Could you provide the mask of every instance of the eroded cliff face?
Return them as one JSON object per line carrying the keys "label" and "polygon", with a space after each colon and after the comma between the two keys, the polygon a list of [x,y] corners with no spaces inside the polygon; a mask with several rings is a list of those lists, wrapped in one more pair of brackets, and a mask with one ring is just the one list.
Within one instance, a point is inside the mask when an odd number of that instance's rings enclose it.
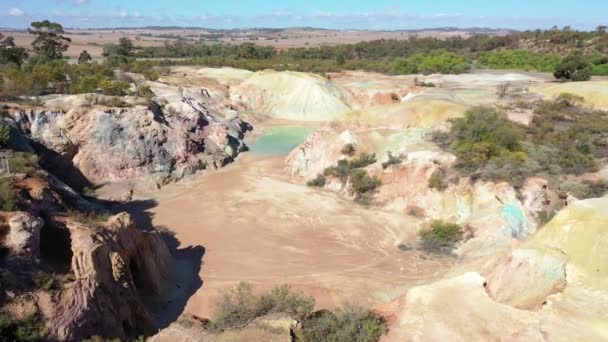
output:
{"label": "eroded cliff face", "polygon": [[[383,183],[372,196],[376,204],[385,210],[399,212],[418,223],[414,230],[422,228],[433,220],[441,220],[457,223],[468,228],[470,237],[455,251],[461,257],[476,258],[487,256],[506,249],[534,235],[540,221],[539,214],[544,211],[549,211],[557,202],[556,195],[547,189],[547,181],[539,178],[532,178],[519,190],[505,182],[498,183],[478,181],[465,177],[459,177],[457,182],[446,182],[444,190],[431,189],[428,182],[432,175],[440,169],[449,169],[456,160],[455,156],[442,150],[427,140],[431,127],[443,127],[447,118],[457,115],[455,110],[454,114],[440,115],[435,119],[425,118],[426,124],[421,123],[418,119],[404,117],[400,120],[418,122],[415,127],[394,129],[343,128],[349,124],[324,127],[312,133],[305,142],[291,152],[285,161],[285,172],[298,181],[305,182],[322,173],[325,168],[335,165],[341,159],[352,159],[363,153],[375,153],[377,161],[363,169],[371,176],[378,177]],[[353,199],[350,182],[328,175],[324,188],[347,198]],[[400,158],[399,162],[383,168],[382,163],[388,161],[387,152]],[[351,144],[357,149],[354,156],[345,155],[342,150],[346,144]],[[405,112],[417,117],[416,112]]]}
{"label": "eroded cliff face", "polygon": [[608,302],[608,294],[606,283],[608,216],[608,197],[575,202],[566,208],[529,240],[512,250],[497,256],[481,267],[469,267],[477,271],[456,274],[439,281],[410,289],[407,294],[380,309],[390,318],[390,332],[382,341],[422,341],[431,339],[461,341],[497,339],[515,341],[602,341],[608,338],[607,314],[605,309]]}
{"label": "eroded cliff face", "polygon": [[[8,237],[4,244],[11,249],[12,255],[7,262],[7,268],[20,267],[20,272],[35,272],[40,259],[45,264],[53,264],[53,270],[65,276],[66,282],[55,291],[40,290],[22,293],[18,290],[7,306],[17,311],[24,307],[35,307],[34,311],[27,314],[40,314],[44,319],[48,338],[59,340],[79,340],[95,335],[111,338],[131,339],[141,334],[152,334],[155,330],[155,323],[145,304],[146,298],[160,299],[173,278],[174,266],[173,258],[164,242],[157,233],[139,231],[128,214],[122,213],[112,217],[105,223],[98,225],[87,225],[62,217],[42,219],[24,212],[8,214]],[[70,256],[69,264],[59,265],[60,260]],[[65,236],[63,240],[48,235],[55,234]]]}
{"label": "eroded cliff face", "polygon": [[157,95],[147,106],[137,105],[127,108],[113,108],[97,104],[104,98],[93,94],[70,96],[49,100],[44,107],[24,108],[10,108],[8,113],[15,126],[52,153],[56,153],[63,159],[70,162],[92,183],[141,178],[150,179],[159,185],[209,167],[222,167],[247,148],[243,142],[244,134],[252,127],[239,117],[237,111],[226,105],[216,104],[210,93],[201,89],[181,88],[155,83],[151,88]]}
{"label": "eroded cliff face", "polygon": [[128,214],[123,213],[110,218],[104,227],[94,230],[89,227],[69,222],[65,225],[71,235],[73,259],[70,265],[76,279],[53,298],[54,310],[48,313],[48,327],[51,334],[60,340],[77,340],[95,334],[108,337],[131,338],[140,334],[148,334],[154,332],[155,324],[144,304],[145,299],[163,295],[164,288],[172,279],[174,270],[173,259],[164,243],[158,234],[139,231]]}

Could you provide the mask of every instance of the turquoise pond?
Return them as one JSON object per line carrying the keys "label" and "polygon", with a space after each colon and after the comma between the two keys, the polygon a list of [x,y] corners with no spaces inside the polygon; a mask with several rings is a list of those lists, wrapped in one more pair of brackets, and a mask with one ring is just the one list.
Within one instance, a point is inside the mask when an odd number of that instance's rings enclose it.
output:
{"label": "turquoise pond", "polygon": [[287,154],[292,150],[303,142],[311,132],[315,130],[315,127],[293,126],[281,126],[277,127],[271,127],[250,146],[250,151],[256,154],[263,155],[280,155]]}

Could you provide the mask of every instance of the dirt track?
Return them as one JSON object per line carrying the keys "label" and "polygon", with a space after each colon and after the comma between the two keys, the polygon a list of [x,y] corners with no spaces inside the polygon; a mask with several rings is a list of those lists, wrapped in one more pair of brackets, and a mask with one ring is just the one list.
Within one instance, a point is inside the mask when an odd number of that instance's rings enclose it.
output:
{"label": "dirt track", "polygon": [[401,293],[410,286],[439,276],[453,262],[449,258],[428,259],[417,252],[402,252],[396,246],[399,242],[411,240],[415,237],[416,225],[408,221],[407,216],[365,208],[327,193],[286,182],[282,175],[283,157],[261,158],[244,154],[234,165],[186,181],[168,186],[151,196],[159,204],[150,210],[155,226],[165,226],[176,234],[182,248],[202,245],[205,249],[200,274],[203,284],[188,301],[185,311],[206,318],[212,313],[218,294],[240,281],[250,282],[260,290],[283,283],[287,283],[315,297],[319,308],[333,307],[347,299],[354,300],[366,305],[384,302]]}

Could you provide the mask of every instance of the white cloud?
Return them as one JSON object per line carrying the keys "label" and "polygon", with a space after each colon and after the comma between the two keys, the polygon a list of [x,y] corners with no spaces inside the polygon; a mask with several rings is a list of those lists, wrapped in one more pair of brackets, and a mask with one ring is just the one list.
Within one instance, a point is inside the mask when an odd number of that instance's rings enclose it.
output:
{"label": "white cloud", "polygon": [[129,17],[129,13],[125,10],[119,10],[121,11],[113,12],[112,15],[113,17],[117,17],[123,19]]}
{"label": "white cloud", "polygon": [[12,8],[9,10],[9,14],[10,16],[14,16],[16,17],[24,15],[25,13],[24,11],[20,9],[15,7],[16,8]]}
{"label": "white cloud", "polygon": [[76,0],[74,1],[77,6],[79,6],[87,4],[90,1],[88,0]]}

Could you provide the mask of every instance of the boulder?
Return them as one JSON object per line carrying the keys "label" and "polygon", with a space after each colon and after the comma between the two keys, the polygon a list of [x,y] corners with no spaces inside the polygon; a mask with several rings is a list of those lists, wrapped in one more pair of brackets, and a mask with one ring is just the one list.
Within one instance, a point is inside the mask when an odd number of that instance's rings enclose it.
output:
{"label": "boulder", "polygon": [[20,212],[13,215],[8,221],[9,229],[6,243],[7,247],[11,248],[15,254],[21,255],[25,255],[36,258],[40,256],[40,232],[44,224],[43,220],[39,218],[23,212]]}

